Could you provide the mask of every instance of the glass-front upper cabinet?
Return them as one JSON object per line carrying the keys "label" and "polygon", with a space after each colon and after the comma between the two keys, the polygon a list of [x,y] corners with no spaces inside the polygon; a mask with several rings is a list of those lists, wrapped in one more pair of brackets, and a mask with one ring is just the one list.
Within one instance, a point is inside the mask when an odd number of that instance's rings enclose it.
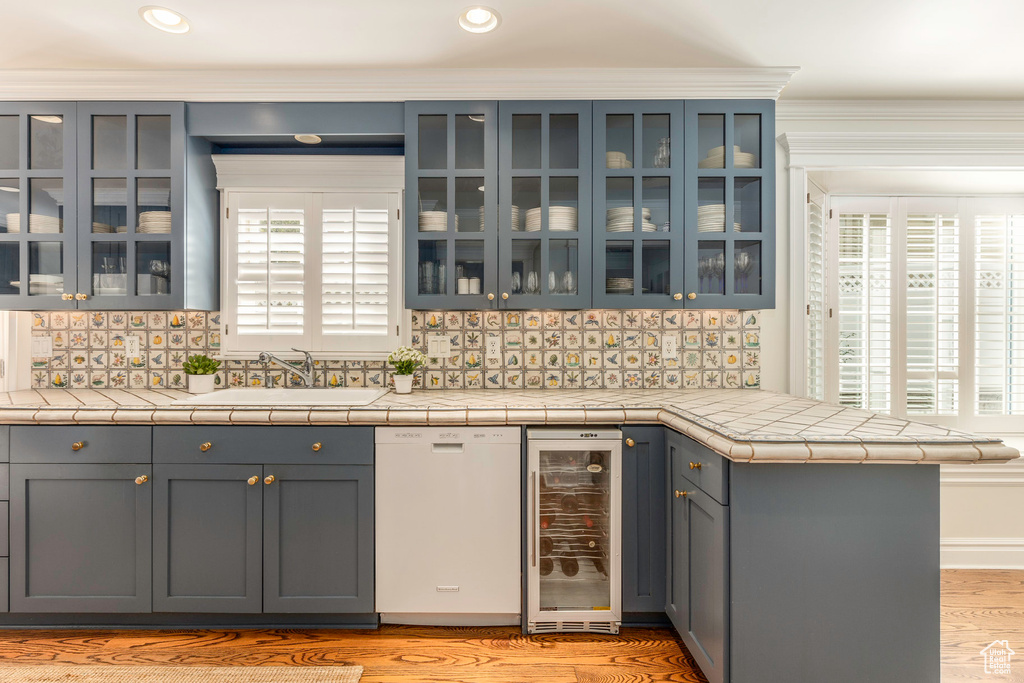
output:
{"label": "glass-front upper cabinet", "polygon": [[721,101],[697,100],[686,102],[686,215],[685,276],[686,306],[694,308],[774,308],[774,174],[775,170],[774,101]]}
{"label": "glass-front upper cabinet", "polygon": [[502,305],[512,308],[584,308],[590,305],[591,268],[587,256],[591,251],[591,103],[510,101],[499,104],[499,286]]}
{"label": "glass-front upper cabinet", "polygon": [[71,308],[75,307],[76,279],[75,229],[76,219],[75,135],[76,129],[75,103],[0,103],[0,309],[48,309]]}
{"label": "glass-front upper cabinet", "polygon": [[593,169],[593,306],[604,308],[669,308],[682,306],[683,262],[684,106],[682,101],[594,102]]}
{"label": "glass-front upper cabinet", "polygon": [[413,309],[444,308],[484,308],[497,306],[498,279],[497,256],[498,241],[497,104],[493,102],[408,102],[406,106],[406,228],[406,306]]}
{"label": "glass-front upper cabinet", "polygon": [[78,244],[80,308],[131,308],[166,309],[183,298],[184,218],[185,161],[184,106],[180,103],[80,103],[78,109],[79,240]]}

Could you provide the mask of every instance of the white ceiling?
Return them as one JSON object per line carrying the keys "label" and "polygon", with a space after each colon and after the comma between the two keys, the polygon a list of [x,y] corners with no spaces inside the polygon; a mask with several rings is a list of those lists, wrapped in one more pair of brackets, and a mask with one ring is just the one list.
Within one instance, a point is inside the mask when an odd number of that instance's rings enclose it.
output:
{"label": "white ceiling", "polygon": [[1024,99],[1024,50],[1020,49],[1020,27],[1024,25],[1024,4],[1018,0],[987,0],[982,3],[953,0],[859,0],[855,2],[789,0],[486,0],[503,15],[503,23],[493,34],[471,35],[458,28],[456,20],[467,0],[158,0],[188,17],[194,29],[186,35],[163,34],[141,22],[138,6],[155,0],[48,0],[32,2],[0,0],[0,69],[68,69],[342,68],[711,67],[800,66],[782,98],[861,98]]}

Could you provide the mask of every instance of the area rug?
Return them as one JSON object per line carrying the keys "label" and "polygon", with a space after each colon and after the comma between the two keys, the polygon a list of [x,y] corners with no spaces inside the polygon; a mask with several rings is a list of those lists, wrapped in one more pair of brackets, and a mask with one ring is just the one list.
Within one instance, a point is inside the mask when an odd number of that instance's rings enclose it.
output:
{"label": "area rug", "polygon": [[219,667],[166,665],[161,666],[41,664],[0,665],[0,682],[5,683],[358,683],[363,670],[362,666],[223,666]]}

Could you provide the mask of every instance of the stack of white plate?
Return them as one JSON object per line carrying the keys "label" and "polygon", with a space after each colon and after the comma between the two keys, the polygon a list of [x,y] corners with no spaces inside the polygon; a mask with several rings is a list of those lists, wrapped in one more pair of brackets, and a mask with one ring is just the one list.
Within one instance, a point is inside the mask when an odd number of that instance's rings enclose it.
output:
{"label": "stack of white plate", "polygon": [[[447,221],[448,215],[446,211],[420,211],[418,219],[419,232],[445,232],[447,229]],[[455,215],[455,228],[458,229],[459,219],[458,215]]]}
{"label": "stack of white plate", "polygon": [[632,168],[632,164],[628,159],[626,153],[617,151],[610,151],[606,153],[606,167],[609,169],[625,169]]}
{"label": "stack of white plate", "polygon": [[[578,211],[576,207],[564,206],[550,206],[548,215],[549,223],[548,228],[552,231],[576,231],[578,224]],[[525,218],[525,231],[533,232],[541,230],[542,208],[536,207],[526,211]]]}
{"label": "stack of white plate", "polygon": [[61,274],[29,274],[29,294],[34,295],[57,295],[63,293],[64,276]]}
{"label": "stack of white plate", "polygon": [[[629,232],[633,231],[634,223],[634,206],[608,209],[606,213],[606,223],[608,232]],[[642,228],[644,232],[653,232],[657,231],[657,226],[651,222],[651,210],[648,208],[642,208]]]}
{"label": "stack of white plate", "polygon": [[[518,206],[512,204],[511,209],[511,229],[514,231],[522,231],[522,227],[520,221],[520,210]],[[479,210],[480,218],[480,225],[482,231],[485,224],[485,207],[481,206]]]}
{"label": "stack of white plate", "polygon": [[[698,217],[698,232],[725,232],[725,205],[711,205],[699,206],[697,211]],[[741,231],[741,226],[739,222],[734,222],[734,231]]]}
{"label": "stack of white plate", "polygon": [[7,223],[7,233],[20,233],[20,213],[9,213],[5,216]]}
{"label": "stack of white plate", "polygon": [[[57,217],[37,214],[29,214],[29,233],[54,234],[63,233],[63,220]],[[19,229],[14,231],[20,231],[20,218],[16,223]]]}
{"label": "stack of white plate", "polygon": [[[725,146],[719,146],[710,150],[705,159],[698,162],[698,168],[723,168],[725,164]],[[734,160],[733,167],[738,168],[754,168],[756,164],[756,155],[752,153],[742,152],[739,145],[734,145]]]}
{"label": "stack of white plate", "polygon": [[171,212],[167,211],[149,211],[140,213],[138,232],[142,234],[169,234],[171,231]]}
{"label": "stack of white plate", "polygon": [[634,286],[634,278],[606,278],[606,291],[609,293],[632,293]]}
{"label": "stack of white plate", "polygon": [[92,232],[95,234],[108,234],[114,232],[114,227],[103,223],[97,222],[93,222],[92,227]]}

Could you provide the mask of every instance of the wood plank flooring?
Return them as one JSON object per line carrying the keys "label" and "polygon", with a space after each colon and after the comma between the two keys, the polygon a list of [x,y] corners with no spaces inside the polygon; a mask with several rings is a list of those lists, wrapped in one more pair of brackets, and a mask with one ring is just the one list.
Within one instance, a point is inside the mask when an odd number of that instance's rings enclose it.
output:
{"label": "wood plank flooring", "polygon": [[[363,683],[650,683],[668,681],[696,683],[705,681],[675,633],[666,629],[626,629],[618,636],[575,634],[524,636],[515,628],[433,628],[386,626],[376,631],[306,630],[118,631],[50,631],[36,630],[0,631],[0,660],[30,664],[50,662],[140,664],[253,665],[359,664],[364,667]],[[949,570],[942,573],[942,683],[977,681],[1024,683],[1024,571]],[[1013,663],[1014,673],[1006,677],[984,675],[980,650],[995,639],[1007,639],[1019,655]]]}

